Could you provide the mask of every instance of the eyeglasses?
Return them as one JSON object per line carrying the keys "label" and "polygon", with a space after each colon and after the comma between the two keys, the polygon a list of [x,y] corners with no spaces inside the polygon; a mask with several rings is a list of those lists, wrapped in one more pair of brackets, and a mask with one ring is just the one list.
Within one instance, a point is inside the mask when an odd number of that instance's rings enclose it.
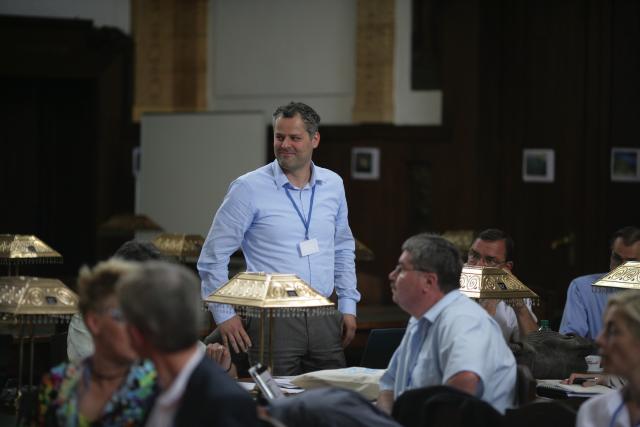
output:
{"label": "eyeglasses", "polygon": [[623,257],[614,251],[612,251],[611,254],[611,259],[616,263],[619,265],[625,263],[623,262],[632,261],[637,261],[637,259],[635,258],[627,258]]}
{"label": "eyeglasses", "polygon": [[120,308],[115,307],[110,309],[105,310],[106,314],[112,319],[115,321],[120,323],[124,323],[126,320]]}
{"label": "eyeglasses", "polygon": [[472,265],[478,265],[482,260],[485,266],[493,267],[497,267],[506,263],[506,260],[498,260],[497,258],[490,256],[483,256],[479,253],[472,249],[470,249],[468,253],[468,263]]}

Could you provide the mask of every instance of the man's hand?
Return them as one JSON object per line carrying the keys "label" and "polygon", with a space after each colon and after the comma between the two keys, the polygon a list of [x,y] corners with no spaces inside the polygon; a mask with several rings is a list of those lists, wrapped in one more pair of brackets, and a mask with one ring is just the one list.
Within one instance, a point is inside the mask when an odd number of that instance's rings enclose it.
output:
{"label": "man's hand", "polygon": [[382,390],[379,395],[376,404],[378,408],[387,414],[391,416],[394,400],[394,395],[392,390]]}
{"label": "man's hand", "polygon": [[349,314],[343,314],[342,319],[342,344],[343,348],[347,346],[354,338],[357,327],[356,316]]}
{"label": "man's hand", "polygon": [[538,325],[524,300],[509,301],[508,305],[512,307],[516,315],[518,325],[521,339],[530,333],[535,331],[538,329]]}
{"label": "man's hand", "polygon": [[490,316],[494,317],[496,313],[497,306],[500,300],[496,299],[484,299],[480,300],[480,305],[487,311]]}
{"label": "man's hand", "polygon": [[218,343],[214,343],[206,345],[206,355],[211,359],[221,366],[221,368],[227,372],[229,376],[233,378],[237,378],[237,370],[233,364],[230,352],[228,348]]}
{"label": "man's hand", "polygon": [[[606,385],[608,381],[606,375],[601,374],[599,375],[591,373],[592,374],[576,373],[572,373],[568,379],[561,380],[563,384],[570,384],[581,383],[583,387],[588,387],[593,386],[597,384],[602,385]],[[579,379],[583,381],[575,381]]]}
{"label": "man's hand", "polygon": [[228,348],[231,346],[236,353],[245,352],[252,346],[251,341],[243,326],[240,318],[236,314],[234,316],[218,325],[224,346]]}
{"label": "man's hand", "polygon": [[230,369],[232,361],[231,359],[231,355],[227,347],[217,343],[213,343],[206,346],[206,355],[215,362],[220,365],[220,367],[226,371]]}

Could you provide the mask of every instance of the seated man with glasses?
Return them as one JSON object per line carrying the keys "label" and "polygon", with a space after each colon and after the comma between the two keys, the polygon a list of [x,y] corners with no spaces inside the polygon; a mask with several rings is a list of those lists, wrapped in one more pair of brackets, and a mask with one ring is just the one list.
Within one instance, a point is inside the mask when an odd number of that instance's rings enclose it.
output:
{"label": "seated man with glasses", "polygon": [[[502,268],[511,271],[514,265],[513,258],[514,243],[510,236],[500,229],[488,229],[479,233],[468,252],[467,265],[474,266],[482,266]],[[518,341],[529,333],[538,329],[537,320],[531,309],[531,301],[527,299],[518,304],[508,305],[502,300],[483,300],[481,304],[500,326],[504,337],[507,342],[513,342]]]}
{"label": "seated man with glasses", "polygon": [[[594,341],[603,328],[603,315],[610,294],[605,292],[598,292],[593,290],[591,285],[604,276],[607,273],[598,273],[578,277],[571,282],[567,291],[567,298],[559,331],[564,334],[574,334]],[[632,226],[627,226],[615,232],[611,239],[610,271],[627,261],[640,261],[640,228]]]}
{"label": "seated man with glasses", "polygon": [[377,403],[382,410],[391,413],[394,401],[406,391],[429,386],[446,385],[483,400],[502,413],[512,404],[515,395],[516,361],[502,336],[498,326],[479,305],[460,293],[459,286],[462,264],[458,251],[453,244],[438,236],[426,233],[413,236],[404,242],[398,265],[389,275],[394,302],[411,315],[405,334],[380,381],[380,394]]}

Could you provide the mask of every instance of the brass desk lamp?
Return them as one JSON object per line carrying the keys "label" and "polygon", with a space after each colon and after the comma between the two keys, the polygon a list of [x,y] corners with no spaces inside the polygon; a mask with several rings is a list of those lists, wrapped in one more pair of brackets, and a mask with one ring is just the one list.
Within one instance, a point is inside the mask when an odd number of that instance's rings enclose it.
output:
{"label": "brass desk lamp", "polygon": [[29,338],[30,352],[29,387],[33,386],[34,344],[34,325],[68,322],[73,314],[78,311],[78,296],[60,281],[56,279],[16,276],[0,277],[0,323],[17,326],[19,333],[19,362],[18,385],[16,397],[16,405],[20,398],[22,390],[22,382],[24,359],[24,348],[25,340]]}
{"label": "brass desk lamp", "polygon": [[12,265],[14,268],[13,275],[18,275],[18,265],[33,264],[56,263],[63,263],[63,256],[34,235],[0,234],[0,264],[8,265],[8,275],[12,276]]}
{"label": "brass desk lamp", "polygon": [[163,233],[155,238],[152,242],[163,254],[177,259],[179,262],[192,263],[197,262],[205,240],[202,236],[198,235]]}
{"label": "brass desk lamp", "polygon": [[640,262],[634,261],[628,261],[613,270],[609,273],[599,280],[592,284],[594,291],[599,292],[609,292],[626,289],[636,290],[640,290]]}
{"label": "brass desk lamp", "polygon": [[236,275],[224,285],[206,298],[205,302],[229,304],[235,307],[240,313],[250,317],[259,318],[260,344],[260,362],[265,366],[264,351],[264,334],[265,322],[268,317],[269,329],[269,362],[267,366],[271,366],[273,359],[273,317],[296,317],[306,315],[330,315],[335,312],[334,304],[317,292],[296,275],[292,274],[253,272],[244,272]]}
{"label": "brass desk lamp", "polygon": [[524,298],[528,298],[537,303],[539,296],[521,282],[510,272],[506,270],[494,267],[468,266],[464,266],[462,272],[460,279],[460,292],[471,298],[478,299],[498,299],[516,303]]}

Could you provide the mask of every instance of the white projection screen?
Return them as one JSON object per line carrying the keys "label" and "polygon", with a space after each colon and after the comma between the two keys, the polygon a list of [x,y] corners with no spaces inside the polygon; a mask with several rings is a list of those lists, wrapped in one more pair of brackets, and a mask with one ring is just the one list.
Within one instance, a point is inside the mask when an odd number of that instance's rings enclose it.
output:
{"label": "white projection screen", "polygon": [[263,112],[244,113],[200,113],[144,114],[141,120],[141,146],[140,165],[136,185],[136,213],[146,215],[157,223],[168,233],[199,234],[206,237],[214,214],[220,205],[231,181],[243,174],[265,164],[267,157],[266,127]]}

